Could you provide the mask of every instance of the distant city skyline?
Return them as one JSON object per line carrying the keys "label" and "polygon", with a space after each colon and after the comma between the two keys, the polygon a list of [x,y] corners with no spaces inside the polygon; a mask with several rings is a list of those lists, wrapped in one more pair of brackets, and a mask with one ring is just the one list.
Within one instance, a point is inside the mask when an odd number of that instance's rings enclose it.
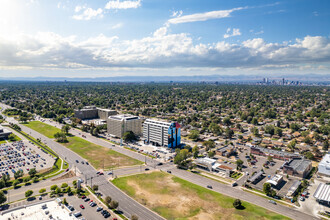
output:
{"label": "distant city skyline", "polygon": [[249,1],[175,0],[102,0],[98,1],[84,0],[2,0],[0,4],[0,77],[90,77],[141,76],[246,75],[259,75],[261,80],[266,73],[274,77],[287,74],[302,75],[316,74],[329,76],[330,64],[330,1],[296,0],[271,1],[253,0]]}

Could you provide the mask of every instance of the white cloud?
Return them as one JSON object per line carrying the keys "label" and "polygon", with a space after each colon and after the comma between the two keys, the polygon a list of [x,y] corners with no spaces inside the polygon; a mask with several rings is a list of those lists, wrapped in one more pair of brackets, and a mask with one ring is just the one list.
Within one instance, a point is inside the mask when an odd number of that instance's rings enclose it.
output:
{"label": "white cloud", "polygon": [[247,40],[239,44],[234,44],[222,41],[206,44],[196,42],[186,33],[173,34],[169,32],[167,27],[161,27],[148,37],[132,40],[122,40],[115,36],[108,36],[101,34],[83,41],[78,41],[75,36],[64,37],[54,33],[39,33],[35,35],[18,35],[14,38],[5,36],[0,34],[0,68],[28,68],[45,69],[49,68],[56,69],[67,68],[71,69],[96,68],[148,68],[156,70],[162,68],[217,68],[228,69],[232,68],[239,69],[291,69],[312,66],[330,66],[330,38],[318,36],[307,36],[302,39],[297,39],[293,42],[269,43],[260,37]]}
{"label": "white cloud", "polygon": [[180,17],[183,13],[183,11],[181,10],[179,11],[173,11],[171,16],[174,17]]}
{"label": "white cloud", "polygon": [[91,8],[81,7],[82,6],[78,6],[75,8],[75,12],[77,13],[81,11],[83,12],[81,14],[73,15],[73,19],[78,20],[90,20],[94,18],[102,18],[103,16],[103,10],[100,8],[99,8],[95,10]]}
{"label": "white cloud", "polygon": [[112,0],[106,4],[105,9],[122,9],[137,8],[141,6],[141,0],[133,1],[126,0],[128,1],[126,1]]}
{"label": "white cloud", "polygon": [[188,15],[177,17],[173,18],[168,20],[169,23],[176,24],[183,23],[200,21],[204,21],[212,19],[216,19],[230,17],[230,16],[232,12],[240,10],[245,9],[244,7],[238,7],[240,8],[235,8],[228,10],[224,10],[212,11],[203,13],[199,13]]}
{"label": "white cloud", "polygon": [[114,25],[110,28],[113,29],[117,29],[122,27],[123,25],[123,23],[118,23]]}
{"label": "white cloud", "polygon": [[223,37],[225,38],[234,37],[232,36],[237,36],[241,35],[240,30],[237,28],[233,28],[232,30],[232,34],[230,34],[231,28],[228,28],[226,32]]}

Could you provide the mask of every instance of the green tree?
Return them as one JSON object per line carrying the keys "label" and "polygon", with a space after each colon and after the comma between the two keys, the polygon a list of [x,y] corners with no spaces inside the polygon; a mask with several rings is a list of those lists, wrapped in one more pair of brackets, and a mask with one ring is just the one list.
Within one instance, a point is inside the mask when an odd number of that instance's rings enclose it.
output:
{"label": "green tree", "polygon": [[270,195],[269,194],[271,191],[271,184],[269,183],[264,183],[263,187],[263,191],[266,195]]}
{"label": "green tree", "polygon": [[47,189],[43,188],[39,190],[39,193],[42,194],[46,192],[46,190]]}
{"label": "green tree", "polygon": [[208,157],[211,158],[213,158],[215,155],[216,154],[215,151],[209,151],[208,153]]}
{"label": "green tree", "polygon": [[28,198],[33,194],[33,191],[31,190],[27,190],[25,193],[25,197]]}
{"label": "green tree", "polygon": [[231,121],[229,117],[227,117],[223,119],[223,123],[227,126],[231,125]]}
{"label": "green tree", "polygon": [[9,140],[11,141],[15,141],[16,140],[16,136],[14,134],[10,134],[8,137]]}
{"label": "green tree", "polygon": [[14,188],[15,187],[21,182],[19,180],[15,179],[12,184],[13,184]]}
{"label": "green tree", "polygon": [[281,137],[282,137],[283,133],[282,129],[278,127],[276,127],[274,133],[275,131],[275,134]]}
{"label": "green tree", "polygon": [[128,131],[124,133],[123,136],[123,140],[127,142],[133,141],[138,139],[137,138],[135,134],[131,131]]}
{"label": "green tree", "polygon": [[61,131],[67,135],[69,132],[69,130],[72,128],[68,125],[64,125],[61,130],[63,130]]}
{"label": "green tree", "polygon": [[57,142],[63,143],[67,143],[68,141],[66,136],[65,133],[61,132],[58,132],[54,134],[54,136]]}
{"label": "green tree", "polygon": [[113,199],[109,196],[106,196],[104,202],[105,200],[106,205],[108,205],[109,207],[109,205],[112,200]]}
{"label": "green tree", "polygon": [[23,176],[24,172],[23,174],[23,170],[18,170],[18,171],[14,173],[14,178],[17,179]]}
{"label": "green tree", "polygon": [[233,202],[233,206],[237,209],[239,209],[242,205],[241,200],[237,199]]}
{"label": "green tree", "polygon": [[324,151],[328,151],[329,147],[329,143],[328,140],[325,140],[323,144],[323,148],[322,148]]}
{"label": "green tree", "polygon": [[35,176],[37,172],[35,168],[31,168],[28,173],[30,176],[30,177],[34,177]]}
{"label": "green tree", "polygon": [[237,170],[241,170],[242,167],[244,162],[240,159],[239,158],[236,162],[237,168]]}
{"label": "green tree", "polygon": [[188,137],[194,141],[197,141],[199,138],[199,132],[196,130],[191,130]]}
{"label": "green tree", "polygon": [[65,188],[69,186],[68,185],[67,183],[62,183],[61,188]]}
{"label": "green tree", "polygon": [[119,205],[119,203],[117,201],[113,200],[112,200],[109,205],[110,208],[112,209],[116,209]]}
{"label": "green tree", "polygon": [[52,185],[50,189],[53,191],[54,191],[59,187],[56,185]]}
{"label": "green tree", "polygon": [[7,197],[5,195],[3,191],[0,191],[0,204],[2,204],[7,201]]}
{"label": "green tree", "polygon": [[232,130],[228,128],[227,127],[225,132],[226,138],[231,139],[234,134],[233,130]]}
{"label": "green tree", "polygon": [[99,188],[98,185],[93,185],[92,188],[92,190],[96,192],[96,190],[97,192]]}
{"label": "green tree", "polygon": [[265,133],[272,135],[276,134],[275,133],[275,127],[272,125],[266,125],[265,128]]}
{"label": "green tree", "polygon": [[192,150],[193,154],[193,157],[196,158],[198,157],[199,151],[197,144],[196,146],[194,146]]}

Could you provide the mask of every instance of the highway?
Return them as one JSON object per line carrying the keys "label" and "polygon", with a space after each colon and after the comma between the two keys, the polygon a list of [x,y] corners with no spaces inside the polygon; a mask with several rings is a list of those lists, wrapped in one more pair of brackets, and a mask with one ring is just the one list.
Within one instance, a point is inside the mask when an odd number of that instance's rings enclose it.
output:
{"label": "highway", "polygon": [[[171,170],[173,175],[206,188],[207,185],[212,185],[213,189],[212,190],[231,197],[240,199],[289,217],[293,219],[318,219],[310,215],[279,204],[275,205],[268,202],[268,199],[263,198],[244,191],[240,189],[225,185],[219,182],[182,170],[178,169],[173,165],[168,163],[161,166],[155,166],[159,162],[145,156],[121,147],[113,147],[111,143],[93,136],[79,130],[73,129],[69,132],[78,136],[80,132],[86,135],[86,140],[102,146],[110,148],[116,151],[127,155],[141,161],[147,160],[147,164],[152,167],[167,170]],[[150,220],[157,219],[163,219],[162,217],[135,201],[113,185],[103,176],[96,176],[96,170],[91,166],[81,164],[74,161],[78,160],[80,161],[85,160],[75,153],[60,144],[21,124],[20,125],[23,131],[36,138],[40,138],[45,143],[55,151],[62,157],[66,159],[70,164],[74,164],[82,174],[86,176],[91,182],[90,177],[93,177],[92,182],[95,184],[99,185],[99,190],[102,194],[111,196],[111,197],[119,202],[119,208],[127,217],[134,214],[138,216],[142,219]],[[12,118],[7,118],[7,121],[14,123],[18,123]],[[139,171],[138,167],[135,171]]]}

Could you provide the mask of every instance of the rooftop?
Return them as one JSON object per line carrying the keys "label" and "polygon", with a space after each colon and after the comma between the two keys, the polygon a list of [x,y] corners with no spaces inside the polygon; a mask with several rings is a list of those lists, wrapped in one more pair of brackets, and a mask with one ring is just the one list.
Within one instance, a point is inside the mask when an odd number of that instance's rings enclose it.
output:
{"label": "rooftop", "polygon": [[256,149],[269,155],[279,155],[289,157],[300,157],[299,154],[295,154],[283,151],[274,150],[266,148],[264,148],[257,146],[251,146],[251,149]]}
{"label": "rooftop", "polygon": [[330,185],[324,184],[325,183],[320,183],[313,196],[318,200],[327,201],[325,202],[330,202]]}
{"label": "rooftop", "polygon": [[121,120],[125,120],[128,121],[126,120],[141,119],[137,116],[134,116],[129,114],[121,114],[123,115],[118,115],[110,116],[109,119],[118,120],[123,121]]}
{"label": "rooftop", "polygon": [[323,174],[330,175],[330,155],[329,153],[325,155],[321,161],[318,166],[318,172]]}
{"label": "rooftop", "polygon": [[311,161],[306,159],[300,158],[295,158],[291,160],[284,166],[288,166],[299,172],[304,172],[306,169],[311,163]]}
{"label": "rooftop", "polygon": [[283,177],[280,175],[274,175],[271,179],[266,181],[266,182],[271,184],[275,186],[282,181]]}

